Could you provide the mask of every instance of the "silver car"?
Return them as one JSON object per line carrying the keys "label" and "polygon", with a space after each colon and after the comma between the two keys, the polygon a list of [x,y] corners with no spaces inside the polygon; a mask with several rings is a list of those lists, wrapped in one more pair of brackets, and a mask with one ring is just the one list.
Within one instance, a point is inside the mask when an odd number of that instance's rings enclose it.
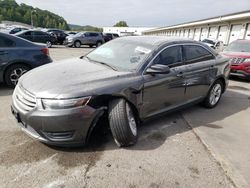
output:
{"label": "silver car", "polygon": [[66,45],[70,47],[74,47],[73,46],[77,48],[81,47],[81,45],[89,45],[91,47],[95,46],[97,47],[103,44],[104,43],[104,39],[102,33],[96,32],[80,32],[75,35],[69,36],[66,39]]}

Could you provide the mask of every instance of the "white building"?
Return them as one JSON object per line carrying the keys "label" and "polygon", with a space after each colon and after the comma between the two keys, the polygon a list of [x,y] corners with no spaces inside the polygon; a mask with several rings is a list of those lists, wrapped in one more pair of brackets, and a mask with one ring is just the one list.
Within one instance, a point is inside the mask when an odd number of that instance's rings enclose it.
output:
{"label": "white building", "polygon": [[190,38],[198,41],[207,38],[211,38],[220,40],[227,44],[235,40],[240,39],[250,39],[250,10],[241,12],[210,18],[202,20],[185,23],[176,25],[158,28],[150,30],[143,32],[143,34],[148,35],[161,35]]}
{"label": "white building", "polygon": [[103,27],[103,33],[115,33],[119,35],[120,36],[137,35],[142,35],[142,31],[143,32],[147,30],[151,30],[155,28],[149,27]]}

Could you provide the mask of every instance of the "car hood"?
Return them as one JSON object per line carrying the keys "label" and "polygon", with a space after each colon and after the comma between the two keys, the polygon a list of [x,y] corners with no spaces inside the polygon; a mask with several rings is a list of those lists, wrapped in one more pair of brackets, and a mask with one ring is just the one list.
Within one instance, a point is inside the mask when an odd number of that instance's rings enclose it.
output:
{"label": "car hood", "polygon": [[78,58],[74,58],[60,62],[56,62],[39,67],[32,70],[27,73],[20,78],[19,85],[29,92],[33,94],[38,98],[70,98],[94,95],[111,92],[115,85],[121,85],[121,83],[125,83],[125,80],[128,80],[132,78],[134,73],[130,72],[120,72],[113,70],[108,67],[82,59]]}
{"label": "car hood", "polygon": [[235,57],[240,58],[250,58],[250,52],[235,52],[226,51],[222,52],[222,54],[228,57],[233,58]]}

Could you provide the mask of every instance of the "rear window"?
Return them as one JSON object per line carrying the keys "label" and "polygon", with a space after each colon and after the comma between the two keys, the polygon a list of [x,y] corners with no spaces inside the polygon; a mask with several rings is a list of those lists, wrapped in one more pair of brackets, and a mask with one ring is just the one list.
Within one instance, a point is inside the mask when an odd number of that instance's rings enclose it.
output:
{"label": "rear window", "polygon": [[14,47],[15,46],[15,42],[5,37],[1,36],[0,37],[0,47]]}
{"label": "rear window", "polygon": [[184,56],[185,62],[186,64],[190,64],[199,62],[206,61],[214,59],[214,56],[209,51],[204,48],[200,46],[194,45],[185,45],[184,48]]}

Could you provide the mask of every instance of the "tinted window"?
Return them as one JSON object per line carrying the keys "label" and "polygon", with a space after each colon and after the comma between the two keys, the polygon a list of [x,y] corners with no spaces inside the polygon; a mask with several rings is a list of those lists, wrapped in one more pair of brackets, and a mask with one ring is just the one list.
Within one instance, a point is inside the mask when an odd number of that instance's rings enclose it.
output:
{"label": "tinted window", "polygon": [[0,47],[11,47],[15,46],[15,45],[14,41],[11,40],[5,37],[0,36]]}
{"label": "tinted window", "polygon": [[84,36],[86,37],[90,37],[90,33],[85,33]]}
{"label": "tinted window", "polygon": [[214,58],[213,54],[212,54],[207,50],[204,48],[200,46],[192,45],[185,45],[184,48],[185,59],[185,63],[189,64],[199,62],[215,59]]}
{"label": "tinted window", "polygon": [[26,32],[22,34],[28,36],[31,35],[32,32],[30,31]]}
{"label": "tinted window", "polygon": [[170,47],[166,49],[158,55],[154,61],[154,64],[159,64],[168,65],[170,67],[174,67],[179,65],[182,64],[181,49],[181,47],[179,46],[173,46],[175,47]]}
{"label": "tinted window", "polygon": [[33,35],[48,35],[46,33],[38,31],[39,32],[33,32]]}
{"label": "tinted window", "polygon": [[99,36],[98,35],[98,33],[90,33],[90,36],[95,37]]}

